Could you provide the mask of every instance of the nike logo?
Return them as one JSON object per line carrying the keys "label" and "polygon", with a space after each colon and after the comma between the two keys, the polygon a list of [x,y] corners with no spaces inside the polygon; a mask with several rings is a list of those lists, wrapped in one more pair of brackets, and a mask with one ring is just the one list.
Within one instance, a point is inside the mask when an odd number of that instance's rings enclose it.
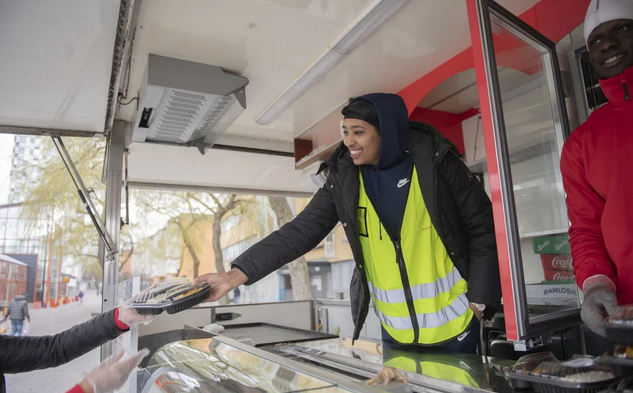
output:
{"label": "nike logo", "polygon": [[406,178],[399,180],[399,181],[397,185],[398,188],[400,188],[406,185],[410,180],[407,178]]}
{"label": "nike logo", "polygon": [[457,337],[457,339],[459,342],[463,341],[470,332],[470,330],[467,331],[461,335]]}

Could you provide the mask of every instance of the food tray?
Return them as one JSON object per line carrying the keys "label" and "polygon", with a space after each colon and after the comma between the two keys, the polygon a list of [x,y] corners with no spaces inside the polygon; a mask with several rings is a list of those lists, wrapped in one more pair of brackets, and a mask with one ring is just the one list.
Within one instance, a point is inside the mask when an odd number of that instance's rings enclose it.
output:
{"label": "food tray", "polygon": [[[522,356],[518,359],[509,372],[525,373],[529,373],[531,372],[544,362],[557,362],[557,358],[550,352],[542,352],[538,353],[534,353]],[[511,387],[516,390],[529,389],[533,389],[532,383],[521,380],[512,380],[511,378],[510,383]]]}
{"label": "food tray", "polygon": [[610,385],[616,380],[615,376],[600,381],[584,382],[570,381],[565,379],[574,375],[592,372],[611,372],[608,368],[595,362],[594,359],[581,357],[563,363],[547,361],[538,366],[533,372],[514,371],[509,374],[512,386],[519,384],[527,385],[527,383],[531,383],[535,391],[542,393],[570,393],[574,392],[593,393],[606,389]]}
{"label": "food tray", "polygon": [[629,393],[633,392],[633,378],[628,378],[622,380],[618,382],[614,382],[610,387],[608,391],[610,393]]}
{"label": "food tray", "polygon": [[562,381],[560,378],[556,378],[544,376],[539,376],[526,373],[516,372],[511,372],[509,375],[512,381],[519,381],[525,383],[531,383],[535,391],[541,393],[596,393],[605,389],[611,385],[615,380],[615,378],[603,381],[584,383]]}
{"label": "food tray", "polygon": [[633,320],[621,321],[612,321],[606,320],[603,325],[606,330],[608,339],[612,342],[617,344],[624,345],[633,345]]}
{"label": "food tray", "polygon": [[616,376],[622,377],[629,376],[633,375],[633,359],[626,358],[614,356],[612,350],[603,356],[596,359],[596,363],[603,364],[611,368],[611,369]]}
{"label": "food tray", "polygon": [[136,299],[137,300],[129,305],[142,315],[157,315],[165,311],[169,314],[177,313],[194,306],[204,301],[208,296],[209,284],[203,283],[192,287],[190,282],[186,280],[172,280],[157,285],[140,292]]}

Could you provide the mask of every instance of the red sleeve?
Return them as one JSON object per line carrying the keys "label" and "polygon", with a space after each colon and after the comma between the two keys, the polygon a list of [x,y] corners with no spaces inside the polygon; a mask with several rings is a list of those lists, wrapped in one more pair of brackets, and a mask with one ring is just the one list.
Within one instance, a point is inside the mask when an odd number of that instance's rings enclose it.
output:
{"label": "red sleeve", "polygon": [[77,384],[71,389],[66,392],[67,393],[85,393],[82,388],[81,388],[79,384]]}
{"label": "red sleeve", "polygon": [[585,280],[591,276],[603,274],[616,283],[615,267],[606,249],[601,228],[601,220],[605,204],[605,201],[588,182],[583,159],[583,148],[577,139],[572,138],[564,145],[561,161],[561,169],[570,225],[569,232],[575,279],[581,289]]}
{"label": "red sleeve", "polygon": [[118,306],[115,310],[114,315],[114,317],[116,325],[120,330],[125,331],[129,330],[131,328],[119,320],[119,310]]}

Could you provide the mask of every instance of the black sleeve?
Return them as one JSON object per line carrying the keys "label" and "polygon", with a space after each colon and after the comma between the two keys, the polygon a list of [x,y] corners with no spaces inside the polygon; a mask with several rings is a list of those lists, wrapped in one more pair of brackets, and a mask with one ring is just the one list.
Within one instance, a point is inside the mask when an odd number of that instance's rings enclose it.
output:
{"label": "black sleeve", "polygon": [[58,366],[67,363],[125,332],[118,328],[114,319],[115,311],[112,310],[58,334],[50,336],[24,336],[20,337],[10,336],[0,336],[0,373],[18,373]]}
{"label": "black sleeve", "polygon": [[28,310],[28,303],[25,301],[23,305],[23,314],[26,318],[30,320],[30,316]]}
{"label": "black sleeve", "polygon": [[253,284],[279,268],[310,251],[320,243],[330,232],[335,226],[338,221],[337,215],[331,192],[326,188],[320,188],[305,209],[292,220],[247,250],[232,263],[232,267],[240,269],[248,278],[247,286]]}
{"label": "black sleeve", "polygon": [[500,304],[501,294],[501,288],[492,207],[491,202],[482,185],[470,171],[460,158],[450,151],[440,164],[440,172],[448,187],[459,212],[460,218],[468,237],[468,257],[469,271],[467,296],[471,302],[482,303],[494,308]]}

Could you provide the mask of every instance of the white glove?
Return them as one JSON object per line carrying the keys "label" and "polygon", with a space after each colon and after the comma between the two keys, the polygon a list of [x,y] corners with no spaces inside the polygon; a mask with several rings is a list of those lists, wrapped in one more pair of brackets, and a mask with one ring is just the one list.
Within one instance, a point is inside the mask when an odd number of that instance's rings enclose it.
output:
{"label": "white glove", "polygon": [[130,373],[141,363],[142,359],[148,355],[150,351],[147,349],[143,349],[125,361],[121,359],[125,352],[122,350],[117,353],[112,355],[105,360],[95,369],[88,374],[85,379],[91,386],[94,393],[108,393],[120,388],[126,381]]}
{"label": "white glove", "polygon": [[606,337],[606,331],[602,325],[603,321],[609,316],[614,314],[618,309],[617,299],[615,291],[615,286],[611,280],[605,276],[598,275],[591,277],[584,281],[583,288],[584,299],[581,309],[581,318],[590,329],[601,336]]}
{"label": "white glove", "polygon": [[118,316],[119,321],[130,327],[134,325],[141,324],[147,325],[154,320],[154,315],[140,315],[134,308],[128,307],[136,298],[136,296],[127,301],[123,304],[118,307],[119,311]]}

